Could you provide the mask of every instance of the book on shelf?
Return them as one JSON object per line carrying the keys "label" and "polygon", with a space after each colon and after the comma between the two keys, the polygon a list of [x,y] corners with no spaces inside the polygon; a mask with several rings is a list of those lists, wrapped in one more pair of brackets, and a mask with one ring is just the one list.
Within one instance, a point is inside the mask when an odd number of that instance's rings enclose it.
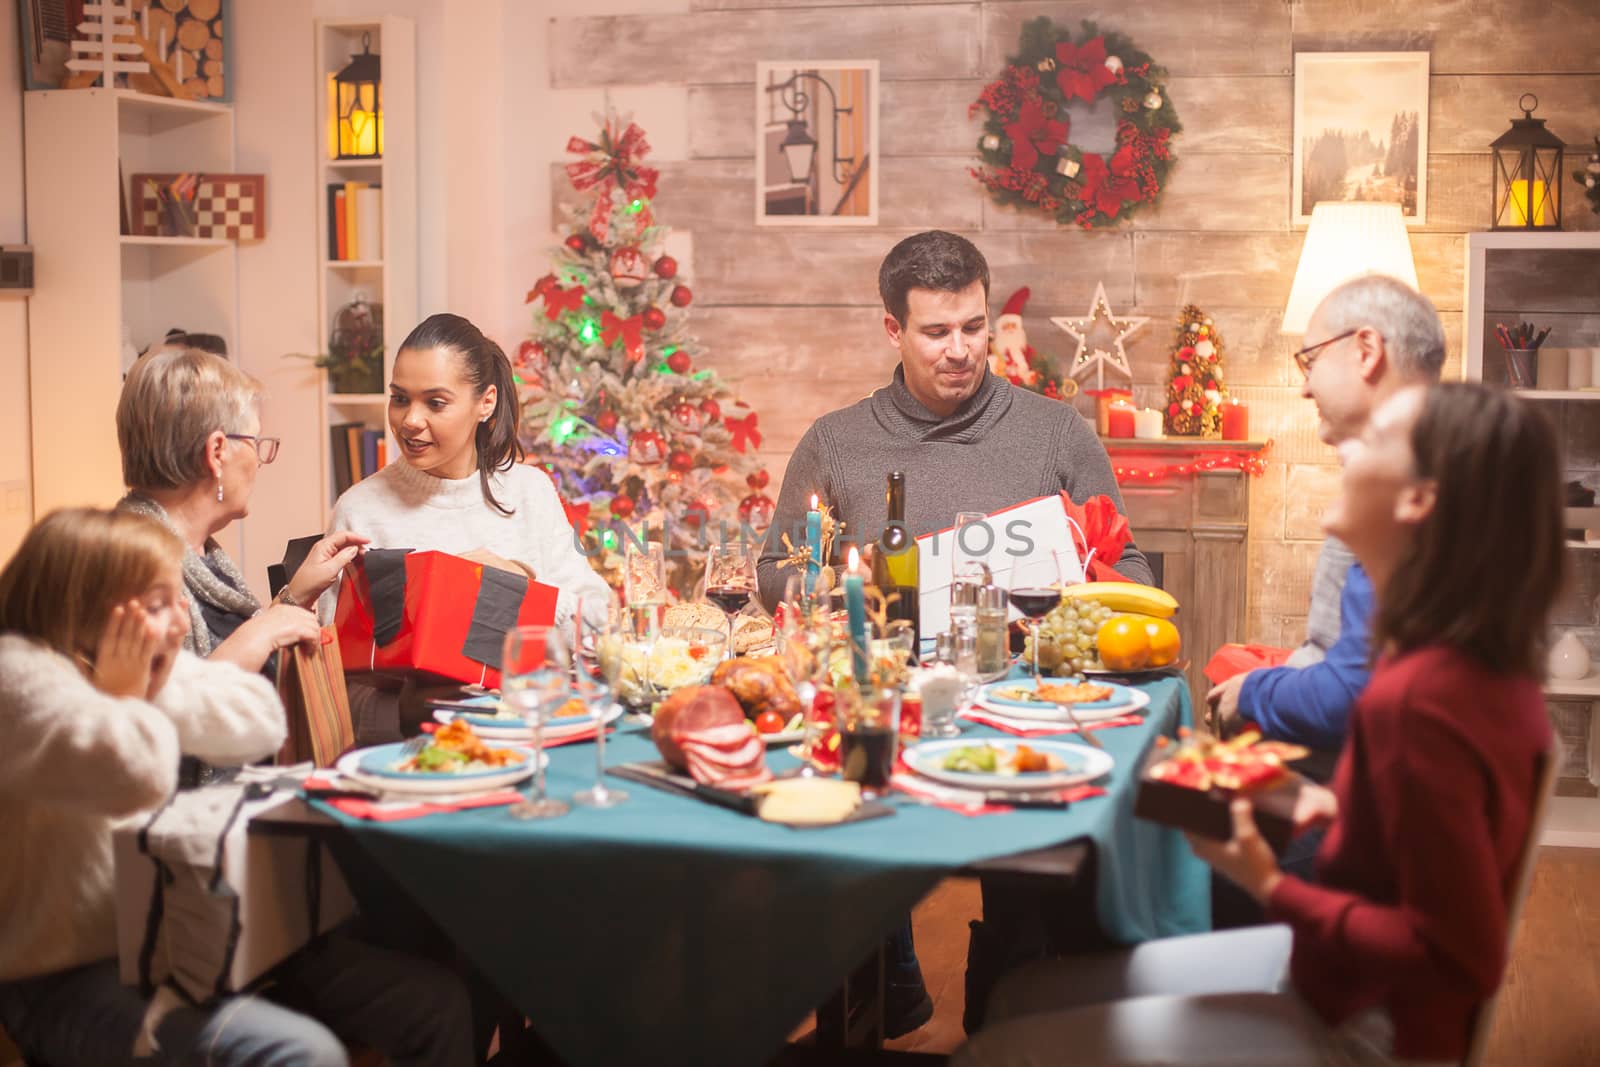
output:
{"label": "book on shelf", "polygon": [[367,188],[368,183],[359,181],[348,181],[344,184],[346,206],[345,210],[346,226],[346,260],[360,260],[360,224],[359,199],[361,192]]}
{"label": "book on shelf", "polygon": [[356,192],[357,237],[359,241],[354,258],[367,262],[377,262],[383,258],[382,237],[382,186],[367,185]]}
{"label": "book on shelf", "polygon": [[329,427],[330,458],[332,462],[335,498],[355,483],[355,472],[359,470],[359,445],[356,451],[357,462],[353,465],[351,461],[352,454],[349,444],[350,434],[355,432],[359,443],[359,433],[365,429],[364,424],[359,422],[334,424]]}
{"label": "book on shelf", "polygon": [[380,469],[379,454],[379,448],[384,436],[384,431],[368,429],[363,431],[361,438],[361,469],[363,478],[371,475]]}
{"label": "book on shelf", "polygon": [[347,232],[346,219],[347,206],[345,189],[340,185],[329,185],[328,193],[329,259],[337,261],[347,259],[346,236]]}

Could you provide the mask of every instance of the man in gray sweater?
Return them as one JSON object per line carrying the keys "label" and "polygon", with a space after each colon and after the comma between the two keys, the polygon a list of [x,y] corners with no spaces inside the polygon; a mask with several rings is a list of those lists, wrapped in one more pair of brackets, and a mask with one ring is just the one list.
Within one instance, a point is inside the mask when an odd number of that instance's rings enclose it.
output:
{"label": "man in gray sweater", "polygon": [[[846,525],[845,540],[861,543],[875,539],[886,522],[885,476],[893,470],[905,473],[907,526],[914,537],[952,527],[958,511],[992,512],[1041,496],[1067,491],[1075,503],[1103,493],[1124,509],[1108,458],[1092,426],[1068,405],[1016,387],[987,369],[989,268],[981,252],[967,239],[942,231],[927,231],[902,240],[887,255],[878,273],[885,332],[902,359],[890,383],[854,405],[821,416],[803,436],[790,459],[758,570],[761,598],[770,609],[781,598],[787,571],[779,570],[785,532],[796,545],[804,543],[804,515],[815,492]],[[1152,574],[1142,553],[1130,542],[1115,567],[1131,581],[1150,583]]]}

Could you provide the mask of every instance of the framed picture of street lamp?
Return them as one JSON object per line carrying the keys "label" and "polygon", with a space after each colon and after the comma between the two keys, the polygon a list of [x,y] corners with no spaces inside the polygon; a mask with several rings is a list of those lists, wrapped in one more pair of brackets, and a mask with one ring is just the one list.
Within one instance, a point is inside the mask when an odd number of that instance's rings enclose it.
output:
{"label": "framed picture of street lamp", "polygon": [[758,62],[755,94],[756,118],[756,221],[758,225],[876,226],[878,215],[878,183],[879,73],[877,60],[808,60]]}
{"label": "framed picture of street lamp", "polygon": [[1295,54],[1292,203],[1294,224],[1309,225],[1314,204],[1324,201],[1369,201],[1398,203],[1408,227],[1426,222],[1429,92],[1429,52],[1317,52]]}

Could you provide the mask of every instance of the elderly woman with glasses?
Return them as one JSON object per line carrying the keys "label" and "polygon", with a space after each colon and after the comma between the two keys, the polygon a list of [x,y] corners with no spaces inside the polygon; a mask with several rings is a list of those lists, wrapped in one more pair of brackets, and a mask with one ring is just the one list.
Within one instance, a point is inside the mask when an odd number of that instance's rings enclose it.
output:
{"label": "elderly woman with glasses", "polygon": [[345,531],[320,540],[273,603],[263,607],[214,536],[247,513],[259,468],[277,458],[278,438],[260,436],[260,383],[227,360],[195,348],[169,348],[141,358],[126,378],[117,413],[117,429],[127,493],[118,508],[150,515],[174,531],[184,543],[183,575],[192,623],[186,646],[198,655],[230,661],[250,671],[275,672],[276,649],[317,637],[318,625],[312,607],[367,539]]}

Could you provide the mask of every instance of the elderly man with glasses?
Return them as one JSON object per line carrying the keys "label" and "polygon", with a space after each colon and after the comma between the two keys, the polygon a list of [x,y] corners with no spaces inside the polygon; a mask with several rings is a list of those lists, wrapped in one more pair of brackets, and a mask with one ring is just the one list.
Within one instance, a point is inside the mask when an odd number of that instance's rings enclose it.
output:
{"label": "elderly man with glasses", "polygon": [[[1345,546],[1330,537],[1323,544],[1315,570],[1305,641],[1282,666],[1251,670],[1217,684],[1207,696],[1213,720],[1224,732],[1253,724],[1267,737],[1308,745],[1315,752],[1306,769],[1314,777],[1325,780],[1343,743],[1349,712],[1368,681],[1368,624],[1374,601],[1370,580]],[[1321,441],[1334,446],[1361,436],[1372,412],[1389,396],[1407,386],[1437,382],[1446,354],[1440,317],[1429,299],[1401,282],[1382,275],[1366,275],[1343,284],[1325,298],[1309,320],[1302,348],[1292,355],[1303,377],[1302,395],[1315,402]],[[1219,892],[1216,907],[1218,925],[1232,925],[1249,914],[1243,904]],[[1315,842],[1302,839],[1291,846],[1296,856],[1284,856],[1285,862],[1312,858]]]}

